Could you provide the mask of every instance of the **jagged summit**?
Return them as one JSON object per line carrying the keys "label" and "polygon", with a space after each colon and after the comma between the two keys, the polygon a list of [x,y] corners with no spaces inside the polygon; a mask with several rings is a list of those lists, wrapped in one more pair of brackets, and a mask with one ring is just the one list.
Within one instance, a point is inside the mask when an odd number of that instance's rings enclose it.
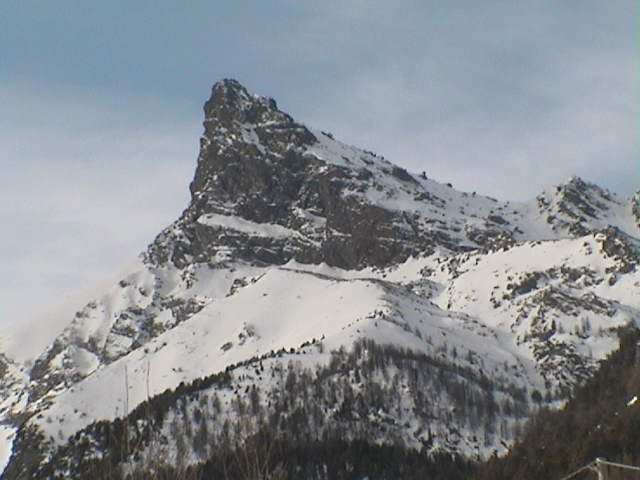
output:
{"label": "jagged summit", "polygon": [[639,238],[638,231],[638,225],[633,216],[633,200],[622,199],[610,191],[576,176],[572,176],[567,181],[556,186],[545,190],[537,199],[539,210],[547,216],[547,220],[552,229],[559,232],[566,231],[572,235],[580,236],[596,229],[602,229],[612,226],[633,237]]}
{"label": "jagged summit", "polygon": [[580,188],[583,188],[589,185],[596,185],[591,182],[589,182],[581,178],[580,176],[576,175],[572,175],[559,185],[574,185]]}
{"label": "jagged summit", "polygon": [[201,146],[197,167],[191,189],[193,199],[201,203],[217,200],[230,201],[239,195],[254,193],[260,185],[272,186],[283,182],[276,177],[280,174],[286,174],[286,165],[270,166],[271,162],[287,163],[287,152],[304,144],[312,144],[316,138],[304,127],[294,122],[289,115],[277,109],[276,102],[272,99],[251,94],[235,80],[223,80],[213,85],[211,97],[204,105],[204,132],[200,142]]}
{"label": "jagged summit", "polygon": [[224,79],[217,82],[213,85],[210,98],[204,105],[205,121],[215,118],[223,123],[233,120],[250,123],[260,123],[266,120],[260,116],[268,112],[283,114],[278,111],[276,102],[273,98],[259,96],[249,93],[246,88],[234,79]]}
{"label": "jagged summit", "polygon": [[211,91],[212,91],[211,95],[210,102],[221,101],[225,103],[231,103],[239,98],[247,100],[260,98],[258,95],[250,94],[246,88],[238,80],[231,78],[223,78],[213,84]]}
{"label": "jagged summit", "polygon": [[[612,201],[613,197],[612,193],[606,189],[600,187],[595,183],[585,180],[577,175],[573,175],[566,181],[556,186],[556,191],[558,195],[563,197],[570,201],[574,201],[579,202],[578,197],[590,197],[597,196],[606,201]],[[594,215],[590,211],[583,212],[588,215]]]}
{"label": "jagged summit", "polygon": [[[223,80],[214,84],[211,97],[205,105],[204,131],[194,179],[191,184],[192,202],[176,229],[172,227],[164,232],[150,249],[150,258],[162,261],[171,257],[179,266],[190,262],[185,255],[200,261],[222,261],[229,254],[253,263],[282,264],[292,259],[305,263],[324,263],[346,268],[361,268],[369,265],[384,266],[441,248],[453,251],[500,247],[528,239],[582,235],[592,230],[604,228],[610,223],[633,236],[637,235],[637,227],[625,210],[626,206],[613,195],[576,177],[540,195],[535,201],[524,204],[505,202],[459,191],[429,179],[424,175],[413,174],[373,153],[343,144],[327,133],[310,129],[279,110],[272,99],[251,94],[237,80]],[[264,234],[265,223],[291,233],[279,236]],[[234,228],[232,217],[254,224],[253,228]]]}
{"label": "jagged summit", "polygon": [[634,194],[634,195],[631,200],[631,204],[632,212],[636,221],[636,225],[640,228],[640,191],[639,191]]}

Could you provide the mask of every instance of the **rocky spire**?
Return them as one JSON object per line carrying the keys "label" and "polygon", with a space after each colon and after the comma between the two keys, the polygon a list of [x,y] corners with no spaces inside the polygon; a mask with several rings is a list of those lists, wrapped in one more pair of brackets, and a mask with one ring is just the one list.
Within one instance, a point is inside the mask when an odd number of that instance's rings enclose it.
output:
{"label": "rocky spire", "polygon": [[316,139],[304,126],[297,123],[287,114],[279,110],[275,101],[270,98],[251,94],[237,80],[225,79],[214,84],[210,98],[204,105],[204,132],[202,137],[197,169],[191,187],[193,200],[197,201],[215,191],[216,198],[223,200],[229,197],[234,197],[240,193],[250,193],[272,182],[279,172],[274,171],[274,165],[278,165],[277,171],[287,166],[283,159],[290,158],[297,148],[314,143]]}
{"label": "rocky spire", "polygon": [[212,88],[211,96],[204,106],[205,117],[205,121],[215,120],[225,124],[231,121],[235,121],[251,123],[259,123],[263,115],[277,112],[281,114],[278,110],[276,102],[272,98],[259,96],[250,94],[244,86],[234,79],[224,79],[215,83]]}
{"label": "rocky spire", "polygon": [[635,217],[638,227],[640,227],[640,190],[633,195],[631,202],[632,211]]}

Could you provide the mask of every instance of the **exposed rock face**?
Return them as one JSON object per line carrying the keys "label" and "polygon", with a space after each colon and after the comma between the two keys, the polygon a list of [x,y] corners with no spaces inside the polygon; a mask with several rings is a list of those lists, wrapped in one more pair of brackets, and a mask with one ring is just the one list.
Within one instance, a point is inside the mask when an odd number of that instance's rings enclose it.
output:
{"label": "exposed rock face", "polygon": [[[245,88],[233,80],[224,80],[213,87],[211,98],[205,104],[205,127],[195,177],[191,185],[192,201],[180,221],[162,234],[150,249],[149,259],[157,264],[169,259],[180,268],[192,261],[218,263],[221,251],[230,252],[231,257],[261,264],[282,264],[292,259],[305,263],[325,263],[346,268],[361,268],[368,265],[383,266],[406,259],[409,255],[424,252],[431,241],[419,232],[402,227],[409,222],[402,214],[359,201],[345,192],[363,190],[363,183],[373,177],[366,168],[354,169],[320,160],[309,148],[321,143],[314,134],[279,110],[272,99],[250,95]],[[274,224],[289,229],[289,236],[278,238],[250,234],[203,221],[209,213],[218,216],[233,216],[258,224]],[[391,173],[402,182],[417,183],[405,170],[393,166]],[[336,143],[326,134],[320,133],[327,142]]]}
{"label": "exposed rock face", "polygon": [[635,217],[636,223],[640,229],[640,192],[637,192],[632,198],[631,202],[631,206],[634,217]]}
{"label": "exposed rock face", "polygon": [[[342,145],[325,132],[313,132],[278,109],[273,99],[252,95],[235,80],[224,80],[214,85],[211,97],[205,104],[204,132],[195,176],[191,186],[192,201],[181,219],[162,233],[150,248],[147,257],[156,266],[171,260],[179,269],[197,261],[217,265],[237,258],[262,265],[283,264],[292,259],[304,263],[325,263],[343,268],[383,267],[403,261],[410,256],[429,254],[437,246],[456,251],[482,247],[487,249],[506,248],[516,240],[529,237],[526,230],[532,219],[521,215],[522,206],[464,194],[420,176],[414,176],[373,153]],[[606,191],[575,177],[555,191],[538,196],[538,215],[544,215],[553,235],[579,236],[605,225],[607,212],[619,203]],[[283,226],[282,235],[260,234],[260,224]],[[239,229],[224,217],[233,217],[255,223],[254,228]],[[216,221],[205,221],[210,214]]]}
{"label": "exposed rock face", "polygon": [[613,206],[619,208],[623,206],[622,202],[618,200],[608,191],[574,176],[567,182],[556,187],[554,191],[548,191],[537,197],[539,208],[547,217],[547,221],[555,231],[567,230],[572,236],[581,236],[593,230],[594,226],[606,227],[606,218],[611,212]]}

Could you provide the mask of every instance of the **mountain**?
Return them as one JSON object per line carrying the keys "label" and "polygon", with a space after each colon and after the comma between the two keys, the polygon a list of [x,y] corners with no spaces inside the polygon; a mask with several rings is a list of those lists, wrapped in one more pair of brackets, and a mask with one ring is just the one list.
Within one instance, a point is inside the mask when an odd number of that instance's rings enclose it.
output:
{"label": "mountain", "polygon": [[[50,318],[51,325],[65,325],[27,354],[16,333],[6,335],[0,347],[0,410],[6,467],[3,478],[96,477],[97,470],[115,472],[213,465],[212,457],[266,435],[264,443],[311,451],[398,449],[410,458],[457,458],[449,468],[508,450],[529,415],[543,407],[561,407],[574,386],[591,377],[602,359],[619,346],[618,330],[640,320],[639,273],[640,195],[627,200],[575,176],[526,203],[506,202],[458,190],[429,178],[426,172],[413,174],[374,153],[343,144],[330,133],[310,129],[279,110],[274,99],[253,95],[233,79],[215,83],[204,109],[204,127],[190,201],[180,218],[163,230],[123,277],[70,315]],[[328,453],[326,462],[314,466],[307,478],[342,478],[321,473],[336,456]],[[367,472],[356,474],[393,478],[393,471]],[[312,467],[283,454],[289,466]]]}
{"label": "mountain", "polygon": [[[478,480],[561,478],[598,458],[630,465],[640,465],[640,405],[637,401],[640,390],[640,379],[638,368],[640,362],[639,331],[624,332],[621,348],[608,357],[596,374],[583,385],[576,389],[572,399],[559,411],[544,410],[535,415],[526,433],[504,458],[493,457],[480,470],[477,475]],[[638,473],[617,468],[609,468],[606,478],[613,480],[638,478]]]}

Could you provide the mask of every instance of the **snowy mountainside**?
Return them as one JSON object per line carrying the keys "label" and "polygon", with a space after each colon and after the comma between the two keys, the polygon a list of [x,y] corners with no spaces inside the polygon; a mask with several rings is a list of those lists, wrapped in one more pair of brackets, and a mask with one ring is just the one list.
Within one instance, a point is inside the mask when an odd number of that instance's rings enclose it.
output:
{"label": "snowy mountainside", "polygon": [[[212,304],[176,327],[148,342],[145,346],[99,370],[55,397],[32,422],[53,446],[63,445],[66,439],[96,420],[112,419],[128,405],[132,408],[151,396],[241,363],[248,359],[264,358],[266,364],[275,369],[288,365],[291,360],[312,371],[325,367],[330,363],[332,354],[365,338],[380,345],[388,343],[415,351],[428,353],[434,360],[447,361],[449,349],[460,355],[455,367],[467,371],[467,384],[478,382],[490,373],[499,380],[505,393],[498,394],[497,402],[505,398],[512,402],[511,392],[528,388],[527,379],[541,389],[543,384],[532,363],[523,361],[509,347],[509,342],[502,334],[459,314],[445,312],[420,296],[407,292],[406,288],[376,279],[348,279],[286,267],[275,267],[233,295]],[[413,420],[411,427],[422,432],[409,440],[417,445],[431,437],[434,445],[451,448],[455,445],[469,453],[485,450],[486,446],[478,440],[478,431],[460,424],[456,434],[442,424],[426,420],[426,414]],[[249,383],[245,374],[234,371],[234,388],[216,390],[224,405],[230,405],[234,391],[244,391]],[[250,382],[268,397],[274,389],[273,380],[266,376],[260,380]],[[433,399],[433,410],[445,411],[451,403],[443,393]],[[395,418],[394,424],[401,425],[408,420],[408,415],[384,414]],[[505,419],[509,427],[524,415]],[[272,358],[273,352],[284,352],[280,358]],[[244,370],[254,371],[256,361]],[[380,386],[392,381],[379,378]]]}
{"label": "snowy mountainside", "polygon": [[[111,422],[167,389],[193,388],[202,403],[218,396],[221,406],[207,428],[218,432],[224,419],[237,422],[240,393],[255,389],[261,393],[255,410],[267,416],[281,399],[283,416],[312,407],[298,399],[284,401],[274,372],[291,371],[324,392],[321,379],[340,385],[339,398],[321,397],[322,420],[314,419],[316,434],[355,425],[363,438],[483,457],[506,448],[529,413],[543,404],[559,405],[572,386],[590,376],[600,359],[617,347],[617,329],[640,318],[638,243],[640,236],[639,196],[629,200],[575,177],[525,203],[503,202],[436,182],[423,173],[412,174],[376,154],[340,143],[330,133],[309,129],[278,109],[274,100],[253,95],[233,79],[216,83],[205,106],[204,132],[189,204],[178,220],[163,230],[144,252],[139,265],[75,313],[31,364],[11,357],[11,349],[0,345],[1,407],[7,451],[14,447],[5,478],[19,478],[16,472],[65,472],[70,438],[88,438],[96,421]],[[350,395],[366,399],[356,419],[335,411],[336,402],[347,406]],[[166,433],[170,423],[160,422],[153,427],[176,462],[178,448]],[[193,412],[195,400],[175,396],[166,418],[176,418],[178,407]],[[201,379],[227,371],[224,383],[197,388]],[[492,412],[484,424],[461,412],[475,409]],[[184,453],[189,462],[203,461],[203,452]],[[256,364],[273,375],[255,375]],[[94,438],[93,453],[100,457],[100,444]],[[460,389],[476,393],[461,397]]]}
{"label": "snowy mountainside", "polygon": [[571,386],[589,376],[598,361],[617,346],[616,329],[636,322],[639,317],[640,293],[640,277],[636,271],[638,259],[635,243],[612,228],[576,239],[524,242],[507,250],[486,253],[472,252],[437,260],[435,266],[428,268],[427,277],[446,287],[433,300],[443,308],[466,313],[480,319],[489,326],[509,331],[516,345],[527,350],[536,361],[539,371],[545,378],[547,389],[557,388],[568,393]]}

